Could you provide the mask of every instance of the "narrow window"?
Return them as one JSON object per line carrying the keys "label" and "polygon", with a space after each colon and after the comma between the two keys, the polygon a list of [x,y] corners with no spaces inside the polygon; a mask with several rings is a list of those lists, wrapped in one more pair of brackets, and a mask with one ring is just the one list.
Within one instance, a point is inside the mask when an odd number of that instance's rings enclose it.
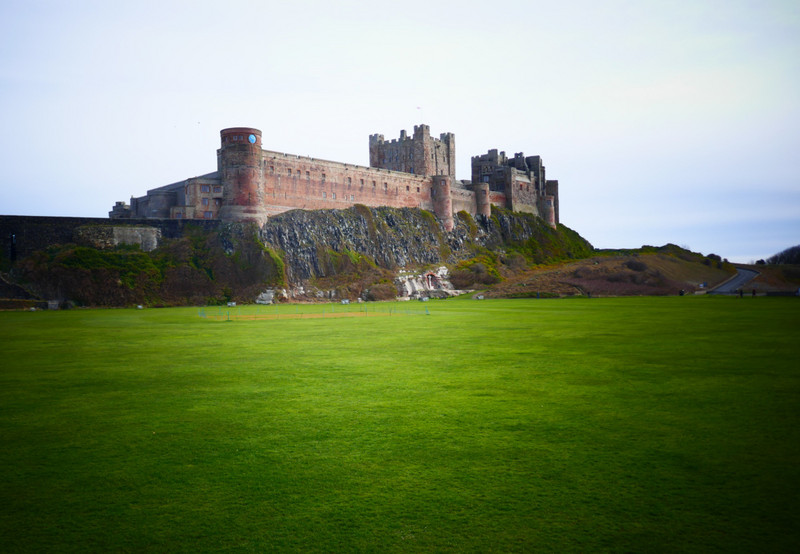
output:
{"label": "narrow window", "polygon": [[334,199],[336,199],[336,194],[334,191],[332,194],[332,199],[336,200]]}
{"label": "narrow window", "polygon": [[289,167],[289,169],[287,169],[288,175],[290,176],[292,175],[292,171]]}
{"label": "narrow window", "polygon": [[206,193],[210,192],[210,186],[208,185],[201,185],[201,192]]}
{"label": "narrow window", "polygon": [[209,204],[209,199],[207,198],[202,198],[202,205],[204,206],[208,206]]}
{"label": "narrow window", "polygon": [[307,181],[310,181],[310,172],[308,171],[306,171],[306,175]]}
{"label": "narrow window", "polygon": [[270,174],[274,174],[275,170],[274,171],[274,166],[270,166]]}
{"label": "narrow window", "polygon": [[416,187],[416,192],[419,193],[420,191],[420,187]]}
{"label": "narrow window", "polygon": [[408,186],[406,186],[406,190],[407,192],[410,191],[410,187]]}
{"label": "narrow window", "polygon": [[323,192],[323,199],[326,199],[327,198],[327,194],[324,190]]}
{"label": "narrow window", "polygon": [[205,211],[204,214],[204,218],[208,219],[212,219],[213,217],[213,213],[210,211]]}
{"label": "narrow window", "polygon": [[384,190],[387,190],[388,188],[388,183],[386,182],[384,182]]}
{"label": "narrow window", "polygon": [[360,186],[363,187],[364,185],[364,179],[360,179]]}
{"label": "narrow window", "polygon": [[350,187],[352,183],[352,180],[349,176],[347,179],[347,183],[348,187]]}
{"label": "narrow window", "polygon": [[376,186],[376,181],[372,181],[372,185],[374,189]]}
{"label": "narrow window", "polygon": [[350,201],[354,201],[354,195],[351,194],[350,197]]}
{"label": "narrow window", "polygon": [[321,180],[324,184],[326,181],[326,174],[323,173],[321,177]]}
{"label": "narrow window", "polygon": [[221,193],[222,191],[222,187],[220,186],[214,186],[213,188],[213,192],[216,193]]}

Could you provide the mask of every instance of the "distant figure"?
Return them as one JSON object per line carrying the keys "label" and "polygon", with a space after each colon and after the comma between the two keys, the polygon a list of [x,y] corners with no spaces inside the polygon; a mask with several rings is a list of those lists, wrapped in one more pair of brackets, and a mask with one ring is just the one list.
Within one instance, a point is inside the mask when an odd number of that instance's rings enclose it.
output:
{"label": "distant figure", "polygon": [[752,291],[752,297],[755,297],[756,295],[756,291],[754,288]]}
{"label": "distant figure", "polygon": [[741,299],[743,296],[743,289],[739,289],[739,295]]}

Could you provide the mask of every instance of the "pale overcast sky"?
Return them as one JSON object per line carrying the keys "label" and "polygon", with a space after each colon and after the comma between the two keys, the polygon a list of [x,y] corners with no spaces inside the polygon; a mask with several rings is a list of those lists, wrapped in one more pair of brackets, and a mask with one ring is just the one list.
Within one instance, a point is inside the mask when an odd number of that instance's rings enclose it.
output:
{"label": "pale overcast sky", "polygon": [[627,248],[674,243],[742,262],[767,257],[800,242],[800,3],[796,0],[698,0],[416,1],[127,1],[71,1],[7,0],[0,4],[0,214],[105,217],[115,201],[142,195],[149,189],[215,170],[221,128],[246,125],[262,129],[264,148],[368,166],[368,134],[381,132],[388,140],[424,121],[434,134],[456,133],[457,179],[470,179],[470,157],[494,149],[543,156],[549,177],[560,181],[561,220],[599,248]]}

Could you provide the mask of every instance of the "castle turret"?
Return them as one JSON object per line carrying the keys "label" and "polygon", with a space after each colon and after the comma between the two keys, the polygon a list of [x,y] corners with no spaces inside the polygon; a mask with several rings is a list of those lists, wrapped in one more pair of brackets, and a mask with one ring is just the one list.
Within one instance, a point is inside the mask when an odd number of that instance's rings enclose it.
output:
{"label": "castle turret", "polygon": [[551,227],[555,229],[557,226],[554,203],[554,197],[549,195],[545,195],[540,203],[540,215],[547,223]]}
{"label": "castle turret", "polygon": [[231,221],[251,221],[262,224],[267,220],[267,213],[264,207],[263,171],[261,164],[262,156],[261,141],[262,133],[258,129],[241,127],[225,129],[221,131],[221,147],[218,151],[218,169],[224,190],[223,204],[220,210],[220,219]]}
{"label": "castle turret", "polygon": [[454,223],[452,209],[451,184],[451,178],[448,176],[434,176],[433,181],[432,200],[434,212],[441,222],[446,231],[452,231],[454,227]]}
{"label": "castle turret", "polygon": [[476,214],[487,218],[491,216],[491,205],[489,197],[489,183],[473,183],[473,190],[475,195],[476,205]]}
{"label": "castle turret", "polygon": [[559,184],[558,180],[547,180],[545,183],[545,193],[553,198],[553,205],[554,223],[556,224],[560,223],[559,204],[559,195],[558,188]]}

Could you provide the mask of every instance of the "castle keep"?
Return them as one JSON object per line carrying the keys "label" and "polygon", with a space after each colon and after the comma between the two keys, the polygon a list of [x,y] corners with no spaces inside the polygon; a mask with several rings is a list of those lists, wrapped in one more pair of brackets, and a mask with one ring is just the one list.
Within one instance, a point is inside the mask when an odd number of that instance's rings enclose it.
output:
{"label": "castle keep", "polygon": [[474,216],[490,216],[491,205],[537,214],[554,227],[558,222],[558,181],[545,181],[545,169],[539,156],[525,157],[521,152],[510,158],[496,150],[472,158],[472,181],[455,180],[455,136],[451,133],[442,133],[438,139],[431,137],[428,125],[417,125],[412,136],[401,130],[399,139],[385,140],[383,135],[375,134],[369,137],[370,168],[361,166],[287,154],[263,149],[261,130],[242,127],[221,130],[221,146],[217,153],[217,171],[147,191],[145,196],[131,198],[130,205],[118,201],[109,214],[109,218],[199,219],[233,221],[252,221],[263,224],[269,216],[294,209],[343,209],[358,203],[373,207],[384,206],[421,208],[434,212],[446,230],[453,230],[453,213],[463,210]]}

